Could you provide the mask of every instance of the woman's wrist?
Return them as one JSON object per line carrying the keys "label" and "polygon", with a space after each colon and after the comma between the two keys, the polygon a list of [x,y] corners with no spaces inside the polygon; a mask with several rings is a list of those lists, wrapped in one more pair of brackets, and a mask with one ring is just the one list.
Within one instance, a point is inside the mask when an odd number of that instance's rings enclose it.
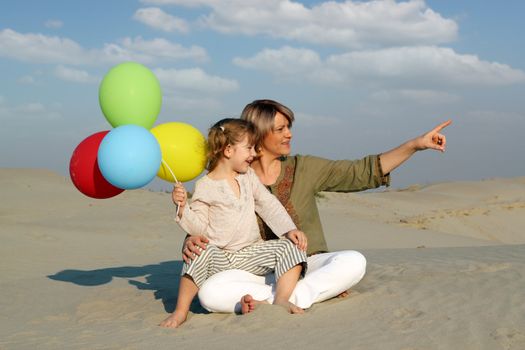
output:
{"label": "woman's wrist", "polygon": [[414,153],[418,151],[424,150],[425,148],[422,138],[423,137],[417,137],[409,141],[410,145],[411,146],[409,146],[413,154]]}

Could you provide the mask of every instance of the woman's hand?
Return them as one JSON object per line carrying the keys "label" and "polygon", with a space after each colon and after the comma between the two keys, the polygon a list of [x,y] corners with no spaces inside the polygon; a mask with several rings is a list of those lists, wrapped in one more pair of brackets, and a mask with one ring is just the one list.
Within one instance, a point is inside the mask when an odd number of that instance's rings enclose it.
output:
{"label": "woman's hand", "polygon": [[305,251],[307,250],[307,238],[305,234],[301,231],[297,230],[292,230],[285,234],[285,237],[292,241],[293,243],[297,245],[300,250]]}
{"label": "woman's hand", "polygon": [[449,120],[439,125],[430,131],[403,144],[387,152],[385,152],[380,155],[380,164],[384,174],[388,174],[411,157],[416,152],[421,150],[432,149],[444,152],[446,144],[446,139],[444,135],[439,132],[453,122]]}
{"label": "woman's hand", "polygon": [[191,263],[191,260],[200,254],[202,250],[206,249],[206,246],[209,241],[205,236],[201,235],[197,236],[187,236],[183,244],[182,255],[183,260],[187,263]]}
{"label": "woman's hand", "polygon": [[182,183],[178,182],[174,185],[174,187],[172,193],[172,199],[173,203],[179,206],[179,211],[178,209],[179,217],[182,217],[183,210],[185,205],[186,205],[187,199],[187,193]]}
{"label": "woman's hand", "polygon": [[430,149],[434,149],[443,152],[445,151],[446,139],[445,135],[444,135],[439,132],[453,122],[449,120],[439,125],[430,131],[414,139],[414,144],[417,151],[421,150]]}

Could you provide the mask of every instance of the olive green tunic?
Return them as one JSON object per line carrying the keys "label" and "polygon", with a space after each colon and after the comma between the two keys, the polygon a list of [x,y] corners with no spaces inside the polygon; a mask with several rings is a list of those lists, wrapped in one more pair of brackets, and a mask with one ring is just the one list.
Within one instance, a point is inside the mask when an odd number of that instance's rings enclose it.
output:
{"label": "olive green tunic", "polygon": [[[335,161],[312,156],[297,155],[283,158],[280,175],[274,184],[267,187],[278,198],[285,207],[298,228],[305,233],[308,239],[308,254],[328,251],[316,202],[315,194],[322,191],[337,192],[347,192],[360,191],[385,185],[389,186],[390,179],[389,174],[383,174],[379,160],[379,155],[371,155],[359,160],[339,160]],[[265,224],[260,221],[261,234],[264,239],[270,239],[277,238]]]}

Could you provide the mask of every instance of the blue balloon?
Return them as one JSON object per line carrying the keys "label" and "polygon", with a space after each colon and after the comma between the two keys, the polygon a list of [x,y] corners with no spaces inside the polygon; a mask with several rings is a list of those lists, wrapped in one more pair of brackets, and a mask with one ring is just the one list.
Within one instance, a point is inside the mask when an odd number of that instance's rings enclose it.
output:
{"label": "blue balloon", "polygon": [[98,163],[100,171],[106,180],[114,186],[123,189],[137,189],[147,184],[156,177],[161,161],[161,150],[157,140],[150,131],[142,127],[135,125],[124,125],[113,129],[106,135],[100,144],[98,152]]}

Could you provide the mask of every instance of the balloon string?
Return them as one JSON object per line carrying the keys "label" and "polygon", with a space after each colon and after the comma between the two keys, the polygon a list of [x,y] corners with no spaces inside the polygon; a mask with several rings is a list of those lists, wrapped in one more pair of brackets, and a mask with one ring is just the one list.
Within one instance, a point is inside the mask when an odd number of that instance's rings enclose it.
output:
{"label": "balloon string", "polygon": [[[167,163],[167,162],[164,161],[164,159],[161,159],[162,162],[167,168],[171,174],[175,182],[175,183],[179,183],[175,175]],[[177,203],[176,206],[176,217],[178,217],[180,207],[180,203]]]}

